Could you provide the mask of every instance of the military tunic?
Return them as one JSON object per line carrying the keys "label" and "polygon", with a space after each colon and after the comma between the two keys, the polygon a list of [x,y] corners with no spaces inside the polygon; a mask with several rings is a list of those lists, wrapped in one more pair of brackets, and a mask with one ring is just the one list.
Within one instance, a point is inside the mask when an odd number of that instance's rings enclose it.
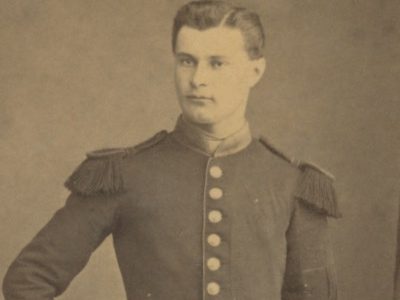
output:
{"label": "military tunic", "polygon": [[[135,147],[92,152],[70,177],[66,184],[71,193],[64,206],[22,251],[10,267],[3,284],[5,300],[52,299],[63,292],[88,261],[91,254],[110,233],[112,237],[127,296],[131,300],[155,299],[172,300],[279,300],[310,299],[321,300],[336,299],[336,289],[327,231],[327,216],[339,216],[331,178],[311,165],[294,163],[263,140],[253,138],[247,125],[233,135],[221,141],[213,141],[187,124],[180,118],[173,132],[161,132],[151,139]],[[217,143],[216,150],[210,153],[210,146]]]}

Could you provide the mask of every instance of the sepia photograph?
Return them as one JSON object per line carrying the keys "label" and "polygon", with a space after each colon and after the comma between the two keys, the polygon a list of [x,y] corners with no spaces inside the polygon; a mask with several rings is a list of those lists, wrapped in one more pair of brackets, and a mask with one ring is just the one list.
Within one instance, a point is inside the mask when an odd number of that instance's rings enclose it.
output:
{"label": "sepia photograph", "polygon": [[2,197],[0,215],[0,265],[1,299],[8,300],[146,300],[400,300],[400,5],[399,0],[346,0],[330,1],[308,0],[167,0],[68,0],[52,1],[0,0],[0,190]]}

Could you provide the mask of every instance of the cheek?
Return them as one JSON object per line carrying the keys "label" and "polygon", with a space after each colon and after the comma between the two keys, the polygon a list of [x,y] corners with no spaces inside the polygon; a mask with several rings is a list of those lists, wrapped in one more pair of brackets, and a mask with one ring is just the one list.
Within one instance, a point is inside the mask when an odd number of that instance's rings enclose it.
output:
{"label": "cheek", "polygon": [[234,67],[227,69],[222,72],[220,78],[223,82],[225,86],[234,87],[234,89],[241,87],[244,87],[248,85],[248,78],[246,70],[240,67]]}
{"label": "cheek", "polygon": [[216,85],[220,91],[222,93],[223,93],[228,96],[239,97],[241,97],[248,89],[248,85],[245,76],[241,75],[241,73],[235,72],[228,72],[222,76],[219,77]]}
{"label": "cheek", "polygon": [[241,103],[247,99],[249,91],[248,84],[244,74],[237,70],[233,70],[235,71],[226,72],[223,76],[219,76],[218,82],[215,86],[215,93],[218,100],[218,105],[222,111],[231,111],[237,108]]}
{"label": "cheek", "polygon": [[190,70],[181,68],[176,68],[175,71],[175,81],[178,88],[182,89],[186,88],[189,84],[190,80]]}

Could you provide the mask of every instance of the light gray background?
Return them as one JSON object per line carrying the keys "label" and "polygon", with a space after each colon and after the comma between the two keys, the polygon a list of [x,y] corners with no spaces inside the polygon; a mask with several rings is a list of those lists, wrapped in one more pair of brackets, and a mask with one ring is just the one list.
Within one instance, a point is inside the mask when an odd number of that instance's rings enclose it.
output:
{"label": "light gray background", "polygon": [[[0,224],[0,278],[18,252],[62,205],[68,193],[63,187],[63,182],[84,157],[84,152],[98,148],[133,145],[162,129],[172,129],[178,112],[175,98],[170,47],[170,30],[172,18],[178,6],[185,2],[178,0],[101,0],[54,0],[0,0],[0,193],[1,197]],[[255,132],[264,134],[288,153],[302,159],[311,159],[335,174],[344,218],[331,224],[339,279],[339,295],[341,300],[364,300],[391,299],[400,172],[399,72],[400,68],[400,9],[398,0],[345,0],[327,1],[253,0],[246,3],[261,14],[267,31],[267,51],[268,67],[264,79],[253,92],[248,114]],[[108,238],[93,256],[88,266],[74,281],[62,299],[124,299],[124,293],[111,242]]]}

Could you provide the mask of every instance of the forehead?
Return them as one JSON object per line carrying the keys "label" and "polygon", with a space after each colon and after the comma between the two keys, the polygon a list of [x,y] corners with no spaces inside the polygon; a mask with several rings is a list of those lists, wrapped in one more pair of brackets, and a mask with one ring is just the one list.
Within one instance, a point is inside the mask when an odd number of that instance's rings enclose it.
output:
{"label": "forehead", "polygon": [[224,56],[231,57],[229,56],[240,57],[247,56],[243,35],[239,29],[226,27],[218,27],[202,30],[195,29],[187,26],[183,26],[178,33],[176,45],[176,54],[181,52],[190,54],[198,57],[205,56]]}

